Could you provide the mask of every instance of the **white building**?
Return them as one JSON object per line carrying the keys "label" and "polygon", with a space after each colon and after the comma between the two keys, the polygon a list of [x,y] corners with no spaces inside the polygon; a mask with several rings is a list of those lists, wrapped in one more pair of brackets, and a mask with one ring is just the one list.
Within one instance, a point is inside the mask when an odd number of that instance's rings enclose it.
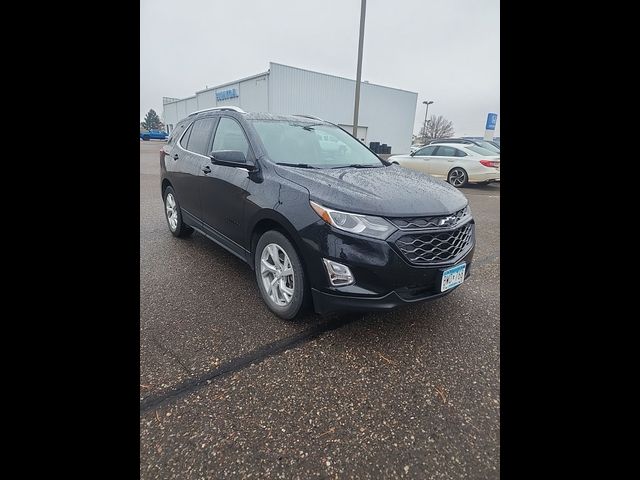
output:
{"label": "white building", "polygon": [[[231,105],[238,106],[246,111],[282,114],[303,114],[316,116],[339,125],[349,132],[353,132],[353,115],[355,95],[355,80],[311,71],[271,62],[268,71],[238,80],[202,90],[185,99],[163,97],[163,120],[169,131],[182,119],[194,111],[218,106]],[[360,93],[360,98],[358,138],[368,146],[370,141],[391,146],[393,154],[408,152],[412,137],[418,94],[414,92],[362,82]]]}

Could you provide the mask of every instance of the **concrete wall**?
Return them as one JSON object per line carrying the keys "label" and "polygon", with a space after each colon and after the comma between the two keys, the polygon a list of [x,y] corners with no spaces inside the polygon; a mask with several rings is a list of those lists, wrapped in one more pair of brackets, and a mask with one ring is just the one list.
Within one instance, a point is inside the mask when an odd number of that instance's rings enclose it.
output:
{"label": "concrete wall", "polygon": [[[307,114],[317,116],[337,124],[352,125],[355,94],[355,80],[323,74],[270,62],[269,95],[269,109],[270,113],[295,114]],[[362,83],[361,89],[359,125],[366,128],[366,143],[377,141],[391,145],[393,153],[408,152],[411,141],[417,101],[417,93],[366,83]]]}
{"label": "concrete wall", "polygon": [[[165,124],[175,125],[189,114],[202,109],[229,105],[238,106],[246,111],[268,111],[268,74],[264,73],[235,82],[197,92],[195,96],[173,102],[163,104],[163,116]],[[218,101],[215,93],[236,88],[238,97]]]}
{"label": "concrete wall", "polygon": [[[194,111],[217,106],[230,105],[238,106],[246,111],[313,115],[341,125],[352,125],[356,81],[270,62],[270,71],[197,92],[195,96],[175,102],[165,103],[163,107],[164,123],[173,125]],[[391,145],[393,154],[409,152],[417,103],[417,93],[373,84],[363,83],[361,87],[359,122],[361,132],[366,132],[365,143],[376,141]],[[238,97],[217,101],[215,93],[233,88],[237,91]]]}

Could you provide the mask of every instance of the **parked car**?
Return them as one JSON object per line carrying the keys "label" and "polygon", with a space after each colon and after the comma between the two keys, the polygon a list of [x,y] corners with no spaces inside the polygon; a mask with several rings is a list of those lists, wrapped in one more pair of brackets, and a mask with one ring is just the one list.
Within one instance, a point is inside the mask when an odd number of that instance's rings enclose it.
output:
{"label": "parked car", "polygon": [[140,138],[145,141],[147,141],[151,139],[157,139],[164,140],[166,139],[168,135],[166,131],[160,130],[143,130],[145,131],[140,131]]}
{"label": "parked car", "polygon": [[493,141],[489,140],[487,142],[494,146],[499,150],[500,148],[500,143],[498,139],[498,141],[494,140]]}
{"label": "parked car", "polygon": [[[297,317],[308,304],[318,313],[348,310],[384,310],[449,294],[469,276],[475,246],[474,221],[465,196],[445,182],[382,160],[363,144],[332,123],[300,116],[244,112],[237,107],[218,107],[193,114],[179,122],[160,154],[161,190],[169,231],[178,238],[198,231],[247,263],[253,269],[261,297],[272,312],[285,319]],[[321,135],[331,135],[348,147],[343,155],[322,147]],[[229,290],[230,295],[247,294]]]}
{"label": "parked car", "polygon": [[346,153],[347,147],[344,142],[342,142],[337,139],[332,135],[321,134],[318,139],[320,146],[323,150],[329,151],[336,152],[342,155]]}
{"label": "parked car", "polygon": [[398,155],[389,157],[388,161],[410,169],[426,173],[435,177],[445,179],[452,185],[458,188],[464,187],[468,183],[488,183],[500,181],[500,157],[493,152],[473,144],[449,143],[451,144],[435,144],[429,145],[409,155]]}
{"label": "parked car", "polygon": [[444,139],[436,139],[426,142],[426,145],[439,144],[445,143],[450,144],[452,143],[470,145],[476,145],[483,148],[493,152],[498,155],[500,154],[500,148],[492,144],[485,140],[481,140],[462,138],[446,138]]}

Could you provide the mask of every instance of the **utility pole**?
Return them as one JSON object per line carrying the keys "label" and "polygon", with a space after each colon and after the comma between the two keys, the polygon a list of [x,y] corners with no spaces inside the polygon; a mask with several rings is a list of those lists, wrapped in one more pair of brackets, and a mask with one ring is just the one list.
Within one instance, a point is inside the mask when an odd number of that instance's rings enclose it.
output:
{"label": "utility pole", "polygon": [[357,73],[356,79],[355,102],[354,110],[353,131],[353,136],[357,138],[359,106],[361,77],[362,63],[365,18],[366,10],[366,0],[361,0],[361,14],[360,19],[359,42],[358,50]]}

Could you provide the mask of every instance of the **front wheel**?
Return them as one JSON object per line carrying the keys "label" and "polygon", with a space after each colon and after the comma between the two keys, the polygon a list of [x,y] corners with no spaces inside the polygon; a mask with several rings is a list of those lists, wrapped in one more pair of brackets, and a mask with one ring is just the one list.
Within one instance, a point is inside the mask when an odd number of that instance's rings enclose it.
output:
{"label": "front wheel", "polygon": [[447,180],[450,184],[457,188],[461,188],[467,185],[468,181],[468,175],[466,171],[460,167],[456,167],[451,170],[448,175]]}
{"label": "front wheel", "polygon": [[288,320],[292,319],[301,313],[305,302],[306,280],[300,259],[295,249],[289,240],[281,233],[273,229],[263,234],[257,244],[254,256],[254,263],[256,278],[262,298],[272,312],[281,318]]}

